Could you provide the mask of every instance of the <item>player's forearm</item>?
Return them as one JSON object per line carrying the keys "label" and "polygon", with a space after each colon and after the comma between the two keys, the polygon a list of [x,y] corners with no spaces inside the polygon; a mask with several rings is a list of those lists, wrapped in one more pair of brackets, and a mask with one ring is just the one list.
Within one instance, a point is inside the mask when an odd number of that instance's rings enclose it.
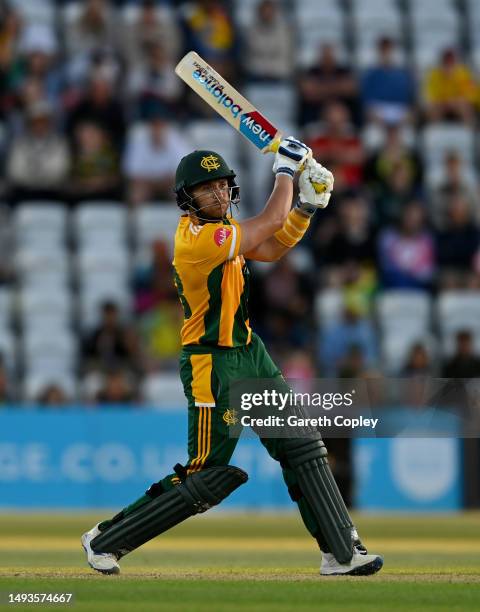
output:
{"label": "player's forearm", "polygon": [[292,179],[284,175],[277,175],[275,181],[274,187],[270,196],[262,212],[259,216],[267,223],[272,226],[272,234],[283,226],[290,211],[293,198],[293,183]]}

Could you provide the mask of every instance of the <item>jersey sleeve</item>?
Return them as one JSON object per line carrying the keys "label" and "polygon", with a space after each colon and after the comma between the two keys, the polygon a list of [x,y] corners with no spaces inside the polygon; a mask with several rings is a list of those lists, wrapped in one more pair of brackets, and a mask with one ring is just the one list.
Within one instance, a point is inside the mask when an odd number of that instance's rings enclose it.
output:
{"label": "jersey sleeve", "polygon": [[222,263],[236,258],[239,252],[241,237],[241,229],[238,222],[230,220],[230,225],[226,225],[219,223],[209,223],[205,224],[197,235],[192,253],[193,260],[192,263],[196,264],[201,271],[207,274],[213,269]]}

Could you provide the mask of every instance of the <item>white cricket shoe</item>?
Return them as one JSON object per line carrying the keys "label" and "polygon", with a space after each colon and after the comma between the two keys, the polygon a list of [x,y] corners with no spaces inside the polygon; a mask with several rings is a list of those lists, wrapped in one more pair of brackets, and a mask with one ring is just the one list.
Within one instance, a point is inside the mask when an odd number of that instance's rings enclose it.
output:
{"label": "white cricket shoe", "polygon": [[112,553],[98,553],[93,551],[90,545],[91,541],[100,533],[97,523],[93,528],[82,535],[81,540],[82,545],[87,555],[87,561],[91,568],[95,569],[95,570],[105,574],[120,574],[120,567],[117,561],[116,555]]}
{"label": "white cricket shoe", "polygon": [[374,574],[382,568],[383,564],[383,559],[380,555],[368,554],[366,549],[362,546],[354,546],[354,552],[350,563],[342,564],[337,561],[333,554],[329,553],[322,553],[322,560],[320,570],[320,575],[345,575],[362,576]]}

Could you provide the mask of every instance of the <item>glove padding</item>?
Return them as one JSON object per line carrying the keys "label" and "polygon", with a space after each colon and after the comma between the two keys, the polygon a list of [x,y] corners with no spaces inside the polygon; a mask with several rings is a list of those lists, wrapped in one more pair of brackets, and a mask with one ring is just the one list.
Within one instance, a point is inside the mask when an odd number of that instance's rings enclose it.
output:
{"label": "glove padding", "polygon": [[[313,214],[317,208],[326,208],[329,202],[334,183],[334,178],[332,173],[320,164],[311,158],[307,161],[306,166],[299,178],[299,196],[300,202],[299,207],[308,214]],[[320,193],[316,192],[312,183],[324,185],[326,190]]]}
{"label": "glove padding", "polygon": [[275,158],[273,166],[273,172],[276,174],[284,174],[293,178],[295,174],[299,171],[305,162],[311,155],[311,149],[300,141],[292,137],[288,137],[280,142]]}

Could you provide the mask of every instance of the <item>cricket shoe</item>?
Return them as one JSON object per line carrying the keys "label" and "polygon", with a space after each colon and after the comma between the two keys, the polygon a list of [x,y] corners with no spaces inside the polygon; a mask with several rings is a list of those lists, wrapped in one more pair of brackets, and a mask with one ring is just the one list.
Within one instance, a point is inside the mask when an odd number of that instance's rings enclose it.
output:
{"label": "cricket shoe", "polygon": [[320,575],[341,575],[364,576],[373,574],[379,571],[383,565],[383,559],[380,555],[368,554],[366,548],[360,544],[354,546],[354,550],[351,562],[342,564],[337,561],[333,554],[329,553],[322,553],[322,561],[320,571]]}
{"label": "cricket shoe", "polygon": [[104,574],[120,574],[120,567],[117,561],[116,555],[112,553],[99,553],[92,550],[90,543],[100,532],[97,523],[93,528],[82,535],[81,540],[82,545],[87,555],[87,561],[91,568]]}

